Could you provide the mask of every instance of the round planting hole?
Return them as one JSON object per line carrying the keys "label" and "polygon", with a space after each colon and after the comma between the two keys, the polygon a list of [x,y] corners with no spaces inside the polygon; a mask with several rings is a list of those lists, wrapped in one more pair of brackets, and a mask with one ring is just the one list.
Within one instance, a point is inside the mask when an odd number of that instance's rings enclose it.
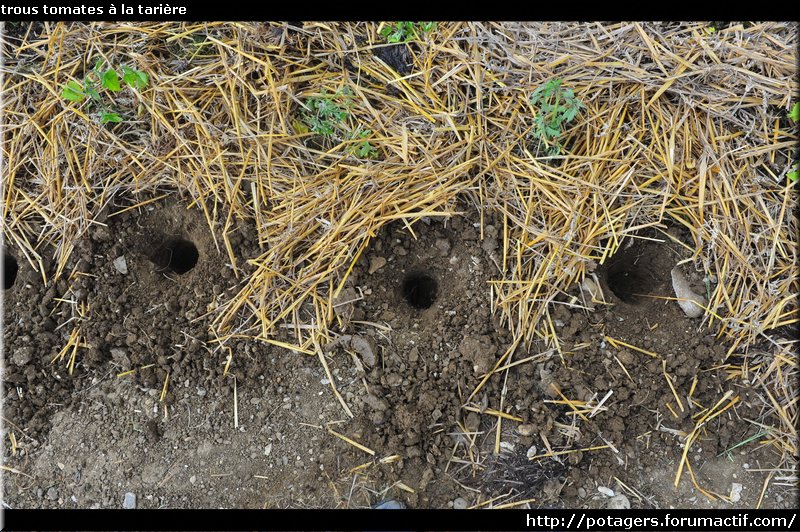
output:
{"label": "round planting hole", "polygon": [[602,268],[599,272],[604,279],[608,288],[620,301],[630,304],[638,304],[645,301],[644,296],[657,292],[664,281],[664,271],[668,275],[669,268],[665,268],[664,263],[672,260],[669,250],[658,243],[649,241],[643,241],[635,243],[626,249],[615,254],[606,266]]}
{"label": "round planting hole", "polygon": [[609,268],[607,279],[608,288],[621,300],[627,303],[636,303],[639,299],[638,295],[647,293],[650,285],[634,265],[620,263]]}
{"label": "round planting hole", "polygon": [[150,260],[160,269],[168,269],[177,274],[182,275],[192,270],[197,263],[199,257],[199,253],[197,248],[193,242],[180,238],[176,238],[167,241],[150,256]]}
{"label": "round planting hole", "polygon": [[426,274],[416,273],[407,275],[402,284],[402,293],[403,297],[408,304],[414,308],[419,309],[428,309],[435,301],[438,294],[438,283],[434,278]]}
{"label": "round planting hole", "polygon": [[18,264],[16,258],[6,252],[3,253],[3,288],[6,290],[10,289],[14,284],[18,273]]}

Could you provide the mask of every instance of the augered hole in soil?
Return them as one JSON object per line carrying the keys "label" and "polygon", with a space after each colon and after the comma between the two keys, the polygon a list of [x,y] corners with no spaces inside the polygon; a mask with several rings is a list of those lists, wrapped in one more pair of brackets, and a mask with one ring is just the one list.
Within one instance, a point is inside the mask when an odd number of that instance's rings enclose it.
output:
{"label": "augered hole in soil", "polygon": [[423,310],[431,307],[438,297],[438,281],[433,277],[425,273],[415,272],[405,276],[402,283],[402,294],[405,301],[413,308]]}
{"label": "augered hole in soil", "polygon": [[153,253],[149,258],[159,269],[168,270],[180,275],[187,273],[195,267],[199,258],[199,252],[195,244],[188,240],[181,238],[174,238],[168,240]]}
{"label": "augered hole in soil", "polygon": [[636,304],[642,301],[640,295],[649,294],[652,290],[654,282],[651,275],[639,261],[640,245],[634,245],[629,249],[616,254],[605,269],[604,273],[607,286],[615,296],[625,303]]}
{"label": "augered hole in soil", "polygon": [[4,250],[3,255],[3,286],[4,290],[10,289],[15,283],[18,271],[18,263],[15,257]]}

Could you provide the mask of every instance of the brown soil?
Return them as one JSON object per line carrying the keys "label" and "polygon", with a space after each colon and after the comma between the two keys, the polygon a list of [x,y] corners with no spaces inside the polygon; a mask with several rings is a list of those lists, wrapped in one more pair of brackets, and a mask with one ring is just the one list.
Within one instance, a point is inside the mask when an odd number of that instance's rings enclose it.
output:
{"label": "brown soil", "polygon": [[[502,258],[502,225],[485,214],[482,236],[478,212],[443,220],[422,220],[409,230],[399,222],[384,229],[366,249],[338,300],[335,331],[343,336],[325,347],[327,364],[352,419],[333,393],[319,358],[252,341],[229,342],[230,351],[220,349],[208,334],[211,310],[235,291],[250,270],[246,260],[260,253],[253,231],[245,227],[231,235],[240,271],[231,268],[219,234],[215,240],[201,211],[159,202],[107,218],[82,241],[62,280],[45,284],[16,249],[8,249],[20,267],[12,286],[4,291],[4,462],[19,472],[6,474],[3,497],[8,507],[121,507],[125,492],[136,493],[138,507],[366,507],[386,498],[397,498],[414,508],[472,505],[497,497],[495,504],[527,500],[531,506],[592,507],[609,503],[599,486],[627,495],[633,507],[727,507],[698,493],[685,472],[677,489],[672,487],[683,446],[676,431],[691,432],[697,412],[711,407],[730,389],[742,399],[708,426],[689,454],[694,474],[702,488],[729,496],[734,482],[744,485],[736,507],[755,507],[769,467],[780,457],[756,441],[724,452],[759,430],[751,422],[763,406],[755,393],[727,377],[725,347],[697,320],[687,319],[675,302],[649,296],[671,296],[670,271],[684,256],[680,232],[644,234],[594,272],[608,304],[592,303],[588,291],[575,287],[552,306],[550,316],[559,344],[518,347],[507,361],[519,363],[493,375],[473,398],[471,394],[513,342],[491,310],[490,281],[497,278]],[[52,363],[76,326],[81,340],[71,376],[67,369],[70,353]],[[772,483],[765,492],[762,507],[790,507],[793,499]],[[498,410],[523,421],[502,420],[499,454],[495,456]],[[579,417],[555,390],[568,399],[590,403]],[[687,264],[684,271],[701,294],[705,284]],[[655,353],[658,357],[611,344],[609,337]],[[546,454],[552,452],[601,447],[530,460],[525,456]],[[197,264],[191,268],[191,246],[178,244],[190,242],[197,248]],[[375,455],[347,443],[332,431],[359,443]],[[666,372],[681,400],[681,409],[667,383]],[[593,416],[587,411],[612,392]],[[113,264],[124,255],[127,274]]]}

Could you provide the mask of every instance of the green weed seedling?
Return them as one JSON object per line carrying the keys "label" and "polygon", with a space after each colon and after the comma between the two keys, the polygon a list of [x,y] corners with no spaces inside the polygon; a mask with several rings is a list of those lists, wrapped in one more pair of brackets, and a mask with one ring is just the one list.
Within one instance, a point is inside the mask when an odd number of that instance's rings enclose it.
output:
{"label": "green weed seedling", "polygon": [[529,101],[536,109],[533,136],[538,139],[541,145],[549,146],[548,154],[552,156],[561,154],[562,148],[559,139],[562,135],[565,126],[572,121],[580,110],[584,107],[581,101],[576,98],[572,90],[562,88],[562,80],[556,79],[548,82],[535,90],[531,95]]}
{"label": "green weed seedling", "polygon": [[418,39],[420,35],[418,31],[423,34],[427,34],[436,29],[438,23],[434,22],[422,22],[398,21],[391,24],[388,24],[381,29],[380,33],[382,37],[386,38],[389,43],[398,43],[409,42]]}
{"label": "green weed seedling", "polygon": [[360,158],[373,159],[377,158],[378,152],[377,148],[371,145],[368,139],[372,134],[371,130],[367,129],[352,133],[351,140],[359,140],[353,144],[350,151],[355,155]]}
{"label": "green weed seedling", "polygon": [[104,89],[103,93],[118,93],[123,90],[123,83],[132,89],[139,90],[146,88],[149,82],[149,76],[144,72],[122,65],[122,82],[118,73],[115,69],[102,69],[102,61],[98,60],[93,69],[84,78],[81,83],[75,80],[68,81],[62,88],[61,97],[68,101],[80,103],[87,99],[99,113],[101,124],[123,122],[122,116],[106,104],[107,97],[103,96],[100,91]]}

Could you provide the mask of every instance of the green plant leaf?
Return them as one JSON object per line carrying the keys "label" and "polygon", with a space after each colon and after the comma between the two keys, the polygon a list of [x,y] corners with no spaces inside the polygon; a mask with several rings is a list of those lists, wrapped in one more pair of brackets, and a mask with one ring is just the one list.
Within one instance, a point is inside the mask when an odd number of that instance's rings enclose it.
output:
{"label": "green plant leaf", "polygon": [[101,112],[101,123],[103,124],[111,122],[114,123],[118,123],[123,121],[122,117],[118,113],[105,112]]}
{"label": "green plant leaf", "polygon": [[800,176],[800,171],[796,170],[788,173],[787,172],[787,176],[791,181],[796,182],[798,179],[799,174]]}
{"label": "green plant leaf", "polygon": [[84,91],[92,100],[96,101],[100,101],[101,98],[99,93],[96,89],[94,83],[91,83],[87,80],[84,87]]}
{"label": "green plant leaf", "polygon": [[380,34],[390,43],[407,42],[413,40],[417,37],[415,23],[410,21],[398,21],[393,24],[388,24],[382,28]]}
{"label": "green plant leaf", "polygon": [[579,110],[579,106],[575,106],[568,109],[567,109],[563,116],[565,122],[569,122],[572,121],[577,114]]}
{"label": "green plant leaf", "polygon": [[550,126],[546,126],[545,129],[546,135],[551,138],[553,138],[557,137],[560,133],[560,128],[558,127]]}
{"label": "green plant leaf", "polygon": [[796,102],[798,103],[795,103],[789,115],[788,115],[791,120],[795,122],[796,122],[800,121],[800,102]]}
{"label": "green plant leaf", "polygon": [[112,69],[110,69],[103,73],[102,74],[101,79],[101,83],[103,87],[112,91],[113,92],[119,92],[121,89],[119,77],[116,71]]}
{"label": "green plant leaf", "polygon": [[428,33],[432,31],[437,29],[437,22],[431,21],[427,21],[429,22],[420,22],[421,28],[424,33]]}
{"label": "green plant leaf", "polygon": [[61,97],[69,101],[80,102],[84,100],[85,96],[81,86],[77,81],[72,80],[64,85],[61,93]]}
{"label": "green plant leaf", "polygon": [[129,86],[136,89],[142,89],[146,88],[149,82],[149,77],[146,73],[126,66],[122,66],[123,74],[123,81]]}

